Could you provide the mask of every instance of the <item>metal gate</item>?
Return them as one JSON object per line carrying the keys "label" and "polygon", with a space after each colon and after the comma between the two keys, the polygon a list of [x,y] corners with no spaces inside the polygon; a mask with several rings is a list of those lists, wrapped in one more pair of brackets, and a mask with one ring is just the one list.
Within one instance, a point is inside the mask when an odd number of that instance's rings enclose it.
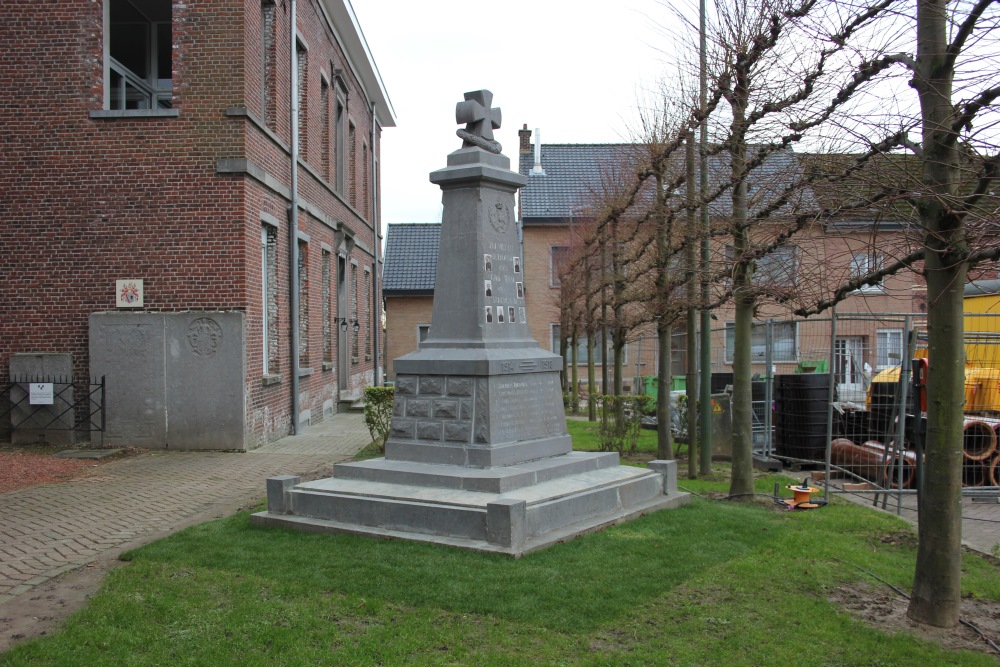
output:
{"label": "metal gate", "polygon": [[[105,396],[105,376],[80,381],[66,376],[12,376],[9,381],[0,385],[0,440],[11,442],[16,431],[26,429],[33,431],[75,431],[89,441],[95,431],[100,434],[100,443],[103,447],[106,423]],[[35,393],[33,402],[32,384],[43,391]],[[38,393],[44,394],[43,403],[37,400]]]}

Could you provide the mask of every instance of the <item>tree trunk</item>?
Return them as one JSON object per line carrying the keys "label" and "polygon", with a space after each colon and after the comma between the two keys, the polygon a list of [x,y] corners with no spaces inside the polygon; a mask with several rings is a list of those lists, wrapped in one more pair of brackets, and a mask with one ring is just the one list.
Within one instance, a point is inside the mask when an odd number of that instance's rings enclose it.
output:
{"label": "tree trunk", "polygon": [[966,278],[968,250],[962,219],[954,211],[952,200],[959,175],[955,137],[953,133],[952,81],[953,71],[946,63],[947,37],[947,7],[944,0],[919,0],[917,4],[917,72],[912,83],[919,95],[922,117],[922,180],[924,196],[917,205],[925,231],[925,271],[928,299],[928,348],[927,411],[928,423],[922,496],[920,502],[918,530],[919,538],[913,593],[907,613],[915,621],[939,627],[957,626],[961,596],[961,481],[964,392],[964,348],[963,293]]}
{"label": "tree trunk", "polygon": [[686,141],[687,202],[689,207],[687,213],[687,233],[685,253],[686,267],[686,288],[687,312],[685,337],[686,347],[686,393],[687,403],[688,477],[695,480],[698,476],[699,448],[699,440],[697,428],[697,400],[698,394],[697,371],[697,312],[695,306],[695,295],[698,285],[697,277],[698,245],[698,213],[696,207],[698,193],[696,182],[695,142],[694,133],[689,131]]}
{"label": "tree trunk", "polygon": [[671,460],[675,458],[672,435],[672,408],[670,402],[671,376],[672,372],[671,359],[671,327],[663,308],[668,297],[669,269],[669,256],[668,221],[665,206],[666,197],[664,188],[662,172],[658,171],[656,175],[657,201],[660,207],[657,213],[656,300],[655,300],[658,316],[656,321],[658,354],[657,373],[657,457],[662,460]]}
{"label": "tree trunk", "polygon": [[657,380],[658,393],[657,400],[657,458],[664,460],[671,460],[675,458],[671,431],[672,421],[670,397],[671,352],[670,347],[671,329],[668,323],[661,320],[657,322],[658,344],[658,357]]}
{"label": "tree trunk", "polygon": [[588,264],[585,268],[585,300],[587,328],[587,375],[588,407],[588,420],[592,422],[596,421],[596,398],[595,367],[595,335],[596,329],[593,325],[593,307],[591,289],[591,267],[588,260]]}
{"label": "tree trunk", "polygon": [[[745,116],[747,94],[749,83],[744,72],[736,75],[736,90],[731,104],[733,115],[732,129],[731,164],[734,185],[732,189],[732,232],[734,264],[733,273],[734,312],[735,326],[733,352],[733,402],[732,411],[733,429],[730,495],[753,493],[752,430],[752,383],[751,342],[755,301],[752,292],[752,265],[745,260],[750,244],[749,232],[746,227],[747,207]],[[739,500],[752,500],[752,495],[735,498]]]}
{"label": "tree trunk", "polygon": [[578,373],[578,336],[574,326],[571,342],[571,364],[570,368],[571,382],[570,392],[571,407],[571,411],[574,415],[579,414]]}

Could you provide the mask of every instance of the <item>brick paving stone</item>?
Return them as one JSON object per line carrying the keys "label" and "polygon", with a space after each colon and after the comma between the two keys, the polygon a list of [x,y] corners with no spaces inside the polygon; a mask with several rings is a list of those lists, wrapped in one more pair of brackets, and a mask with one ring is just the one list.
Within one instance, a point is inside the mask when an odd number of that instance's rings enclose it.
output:
{"label": "brick paving stone", "polygon": [[104,465],[100,474],[83,479],[26,488],[0,494],[0,596],[0,605],[65,571],[92,561],[100,555],[112,555],[134,542],[158,538],[197,519],[210,519],[210,512],[231,508],[234,504],[255,502],[266,496],[266,478],[283,474],[308,474],[349,458],[372,440],[359,413],[338,414],[296,436],[290,436],[250,452],[243,453],[155,451]]}

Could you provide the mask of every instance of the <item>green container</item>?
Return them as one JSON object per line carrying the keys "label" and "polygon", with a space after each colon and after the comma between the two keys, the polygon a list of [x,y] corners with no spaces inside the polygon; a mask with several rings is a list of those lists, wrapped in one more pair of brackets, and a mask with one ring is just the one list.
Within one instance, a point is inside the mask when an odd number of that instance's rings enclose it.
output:
{"label": "green container", "polygon": [[796,374],[809,373],[823,374],[828,373],[828,360],[805,360],[800,362],[799,362],[795,370]]}
{"label": "green container", "polygon": [[656,376],[644,376],[643,379],[644,389],[644,393],[654,398],[658,398],[658,384]]}
{"label": "green container", "polygon": [[[658,384],[656,376],[644,376],[643,381],[644,393],[655,398],[658,396]],[[683,375],[677,375],[672,377],[671,387],[671,391],[681,391],[686,389],[686,377]]]}

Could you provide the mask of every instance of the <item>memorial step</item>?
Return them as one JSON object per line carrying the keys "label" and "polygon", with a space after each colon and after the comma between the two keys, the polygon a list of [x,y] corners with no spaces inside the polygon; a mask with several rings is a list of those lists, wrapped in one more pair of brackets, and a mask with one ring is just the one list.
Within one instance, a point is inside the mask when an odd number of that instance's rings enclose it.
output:
{"label": "memorial step", "polygon": [[[330,521],[340,524],[374,527],[410,533],[441,535],[470,540],[487,540],[489,506],[524,502],[526,507],[527,536],[534,538],[584,522],[601,522],[602,517],[616,515],[659,498],[664,499],[662,476],[654,471],[622,466],[617,466],[576,474],[502,493],[494,493],[438,488],[350,479],[329,478],[295,485],[289,497],[290,513],[296,517]],[[280,524],[281,515],[271,515],[275,522]]]}
{"label": "memorial step", "polygon": [[334,466],[334,479],[347,479],[484,492],[500,493],[576,474],[618,465],[618,454],[611,452],[570,452],[563,455],[502,467],[479,469],[462,466],[418,463],[380,458],[363,461],[338,464]]}

